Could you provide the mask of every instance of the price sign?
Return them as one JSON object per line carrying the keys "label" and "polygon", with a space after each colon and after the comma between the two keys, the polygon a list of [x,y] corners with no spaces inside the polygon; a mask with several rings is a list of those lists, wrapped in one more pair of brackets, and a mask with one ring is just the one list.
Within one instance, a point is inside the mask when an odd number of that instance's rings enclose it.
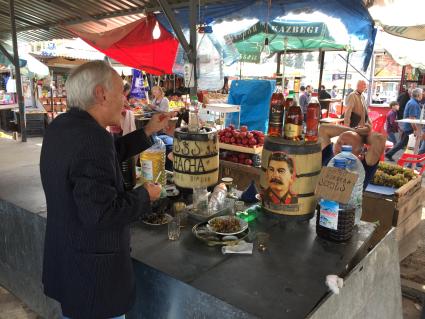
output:
{"label": "price sign", "polygon": [[316,196],[325,199],[342,203],[347,204],[350,199],[353,188],[354,187],[358,177],[358,175],[347,171],[342,169],[331,167],[323,167],[320,174],[318,182],[316,186],[315,192]]}

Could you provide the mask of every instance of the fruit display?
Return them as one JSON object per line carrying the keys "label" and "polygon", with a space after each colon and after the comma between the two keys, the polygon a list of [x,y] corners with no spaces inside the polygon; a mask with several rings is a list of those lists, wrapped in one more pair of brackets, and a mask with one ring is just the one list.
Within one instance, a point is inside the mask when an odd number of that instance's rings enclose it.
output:
{"label": "fruit display", "polygon": [[235,163],[251,166],[256,166],[261,165],[261,162],[260,162],[253,157],[259,156],[260,155],[230,151],[220,152],[220,159],[228,161]]}
{"label": "fruit display", "polygon": [[412,169],[404,168],[397,165],[390,164],[382,162],[380,162],[377,170],[374,176],[372,183],[378,185],[391,187],[395,188],[399,188],[418,176],[415,173]]}
{"label": "fruit display", "polygon": [[245,147],[251,147],[262,146],[264,143],[264,132],[254,130],[249,132],[247,126],[243,126],[239,129],[235,129],[234,125],[228,125],[230,126],[222,130],[218,134],[220,143],[224,143],[234,145]]}

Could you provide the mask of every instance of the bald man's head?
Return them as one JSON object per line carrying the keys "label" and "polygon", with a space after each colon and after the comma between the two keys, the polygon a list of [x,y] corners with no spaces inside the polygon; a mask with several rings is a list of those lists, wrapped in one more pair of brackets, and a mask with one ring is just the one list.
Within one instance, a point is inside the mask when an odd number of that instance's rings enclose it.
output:
{"label": "bald man's head", "polygon": [[366,89],[367,85],[365,81],[363,80],[359,80],[357,83],[357,88],[356,88],[359,93],[363,93]]}
{"label": "bald man's head", "polygon": [[363,145],[361,137],[358,133],[350,131],[349,131],[342,133],[339,137],[337,141],[334,145],[334,153],[335,155],[341,152],[341,149],[343,145],[351,145],[352,147],[352,153],[357,156],[361,155]]}

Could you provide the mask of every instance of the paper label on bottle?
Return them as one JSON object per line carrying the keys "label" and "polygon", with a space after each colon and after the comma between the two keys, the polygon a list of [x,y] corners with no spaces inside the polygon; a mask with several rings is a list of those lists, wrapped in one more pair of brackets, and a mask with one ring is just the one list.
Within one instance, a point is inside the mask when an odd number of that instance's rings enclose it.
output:
{"label": "paper label on bottle", "polygon": [[142,160],[141,163],[142,175],[144,180],[148,181],[152,181],[153,179],[153,162],[150,160]]}
{"label": "paper label on bottle", "polygon": [[302,130],[302,126],[300,125],[293,124],[289,123],[286,123],[285,126],[284,131],[285,137],[291,138],[295,138],[301,136]]}
{"label": "paper label on bottle", "polygon": [[326,228],[334,230],[337,230],[338,226],[338,215],[339,205],[337,202],[325,200],[320,201],[320,214],[319,225]]}

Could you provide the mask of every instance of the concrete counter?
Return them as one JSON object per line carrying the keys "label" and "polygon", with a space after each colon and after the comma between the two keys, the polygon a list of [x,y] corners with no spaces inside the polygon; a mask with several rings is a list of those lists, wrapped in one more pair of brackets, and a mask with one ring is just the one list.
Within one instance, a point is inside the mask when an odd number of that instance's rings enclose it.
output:
{"label": "concrete counter", "polygon": [[[299,224],[285,223],[262,216],[250,226],[253,231],[267,231],[271,236],[268,252],[260,253],[255,250],[252,256],[240,255],[222,255],[218,247],[209,247],[192,236],[190,228],[184,229],[180,240],[175,242],[168,241],[165,227],[155,227],[137,223],[132,228],[132,252],[137,281],[138,294],[136,304],[126,318],[306,318],[401,318],[401,302],[397,247],[392,232],[370,252],[368,242],[374,230],[372,224],[363,223],[348,243],[336,244],[316,238],[314,221]],[[37,312],[47,318],[58,318],[60,312],[57,303],[42,294],[41,273],[42,257],[46,212],[43,192],[41,186],[38,167],[40,146],[35,143],[24,143],[0,140],[1,165],[0,170],[0,270],[0,284],[10,290]],[[327,274],[338,274],[344,277],[346,284],[340,295],[329,294],[324,282]],[[380,312],[370,310],[375,303]],[[346,311],[342,317],[340,311]]]}

